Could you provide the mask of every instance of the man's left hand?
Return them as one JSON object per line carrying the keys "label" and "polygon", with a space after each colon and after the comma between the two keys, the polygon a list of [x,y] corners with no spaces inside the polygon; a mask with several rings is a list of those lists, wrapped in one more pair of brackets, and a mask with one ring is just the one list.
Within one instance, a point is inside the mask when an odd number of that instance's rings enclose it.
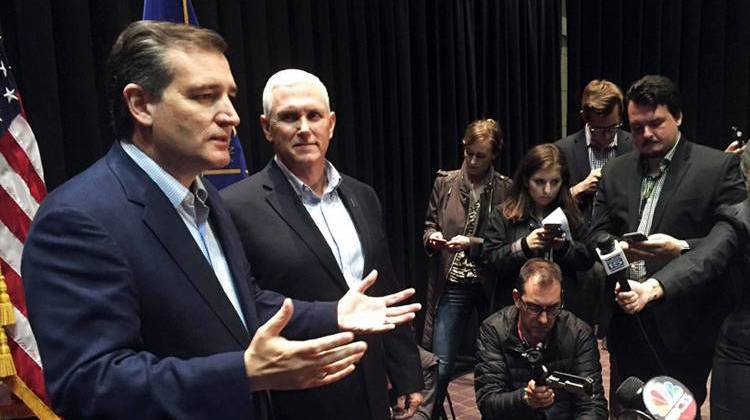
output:
{"label": "man's left hand", "polygon": [[733,154],[740,155],[745,151],[746,145],[739,142],[739,141],[735,140],[728,145],[724,151],[724,152]]}
{"label": "man's left hand", "polygon": [[393,409],[393,419],[408,419],[414,416],[423,399],[423,398],[420,392],[410,393],[411,394],[402,395],[397,398],[397,405]]}
{"label": "man's left hand", "polygon": [[650,235],[646,241],[629,243],[629,247],[634,250],[638,250],[653,254],[657,258],[662,258],[671,259],[680,256],[683,250],[688,245],[685,241],[677,239],[669,235],[661,233],[658,233]]}
{"label": "man's left hand", "polygon": [[638,313],[651,301],[659,299],[663,296],[663,290],[660,283],[655,278],[651,278],[642,283],[630,280],[628,282],[632,291],[621,291],[618,284],[615,290],[617,303],[627,314],[634,314]]}
{"label": "man's left hand", "polygon": [[350,289],[338,302],[337,311],[338,325],[340,330],[366,334],[385,332],[394,329],[396,325],[411,321],[415,316],[415,312],[421,309],[421,305],[417,303],[398,306],[394,305],[407,299],[416,292],[413,288],[405,289],[399,292],[380,297],[371,297],[363,293],[374,284],[377,278],[377,271],[374,270],[358,284]]}

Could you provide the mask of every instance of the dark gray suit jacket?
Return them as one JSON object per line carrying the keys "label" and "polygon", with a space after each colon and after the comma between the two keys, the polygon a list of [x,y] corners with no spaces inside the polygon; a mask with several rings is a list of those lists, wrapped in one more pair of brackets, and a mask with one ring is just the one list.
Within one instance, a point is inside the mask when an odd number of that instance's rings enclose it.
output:
{"label": "dark gray suit jacket", "polygon": [[[688,242],[692,248],[698,245],[709,232],[716,220],[715,210],[722,205],[736,203],[745,198],[744,180],[739,168],[739,160],[736,156],[690,142],[682,135],[668,170],[659,201],[654,213],[651,233],[663,233]],[[647,306],[645,311],[650,311],[656,321],[656,327],[666,347],[677,353],[708,351],[712,348],[721,319],[727,312],[727,308],[722,306],[721,288],[696,287],[690,282],[671,282],[663,285],[665,294],[664,298]],[[587,241],[592,248],[605,234],[618,237],[627,232],[637,231],[639,223],[640,186],[643,176],[640,168],[638,151],[634,151],[609,161],[596,195],[592,225]],[[652,275],[665,265],[667,261],[651,259],[646,261],[648,276]]]}
{"label": "dark gray suit jacket", "polygon": [[[569,169],[569,185],[572,187],[585,179],[591,171],[585,133],[585,128],[574,133],[555,142],[565,155]],[[633,145],[631,136],[629,132],[622,130],[618,130],[617,137],[618,144],[615,151],[615,156],[620,156],[633,150]],[[584,196],[578,204],[584,217],[586,224],[591,221],[594,193],[584,195]]]}
{"label": "dark gray suit jacket", "polygon": [[[29,316],[42,357],[47,388],[56,412],[68,418],[119,419],[267,419],[266,392],[251,393],[244,363],[244,352],[259,325],[280,308],[284,296],[259,289],[250,272],[237,233],[217,191],[206,182],[211,225],[227,260],[247,328],[233,307],[211,268],[172,204],[145,172],[116,143],[104,158],[48,195],[37,213],[24,249],[22,270]],[[309,338],[337,331],[335,303],[295,302],[295,314],[285,332],[294,338]]]}
{"label": "dark gray suit jacket", "polygon": [[[247,179],[222,190],[222,195],[237,226],[244,249],[261,286],[296,298],[308,300],[335,300],[341,298],[349,288],[327,243],[277,164],[272,160],[263,170]],[[366,337],[369,348],[354,374],[334,384],[304,391],[282,392],[271,393],[276,419],[357,419],[362,418],[385,419],[388,406],[386,372],[398,395],[419,391],[423,386],[418,352],[411,327],[407,325],[398,327],[394,332]],[[402,289],[401,284],[396,278],[390,260],[388,241],[382,226],[383,221],[380,203],[372,188],[344,174],[338,191],[356,227],[364,255],[364,274],[375,268],[379,274],[377,282],[367,294],[383,295]]]}

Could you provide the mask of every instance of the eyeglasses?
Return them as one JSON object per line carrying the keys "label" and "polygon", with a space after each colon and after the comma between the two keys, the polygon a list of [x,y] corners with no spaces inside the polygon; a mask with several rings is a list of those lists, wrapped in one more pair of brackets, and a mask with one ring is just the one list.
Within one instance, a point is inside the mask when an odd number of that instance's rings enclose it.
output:
{"label": "eyeglasses", "polygon": [[621,122],[614,125],[607,127],[593,127],[589,126],[589,129],[592,136],[595,135],[612,134],[616,132],[622,126]]}
{"label": "eyeglasses", "polygon": [[523,299],[520,300],[524,310],[534,317],[540,316],[542,312],[545,312],[548,317],[553,318],[559,315],[564,306],[562,302],[548,307],[544,307],[534,304],[525,302]]}

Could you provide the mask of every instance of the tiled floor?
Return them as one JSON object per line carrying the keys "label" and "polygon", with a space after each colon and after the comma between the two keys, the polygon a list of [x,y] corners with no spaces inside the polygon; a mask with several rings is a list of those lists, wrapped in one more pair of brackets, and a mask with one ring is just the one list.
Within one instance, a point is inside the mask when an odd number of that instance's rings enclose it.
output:
{"label": "tiled floor", "polygon": [[[473,372],[469,372],[453,380],[449,386],[449,393],[452,401],[456,419],[459,420],[479,420],[481,417],[476,405],[473,380]],[[605,395],[609,396],[609,353],[605,350],[600,350],[600,356],[603,369],[605,393]],[[710,420],[708,407],[709,405],[708,400],[702,405],[701,413],[703,420]],[[450,409],[446,402],[445,409],[450,417]]]}

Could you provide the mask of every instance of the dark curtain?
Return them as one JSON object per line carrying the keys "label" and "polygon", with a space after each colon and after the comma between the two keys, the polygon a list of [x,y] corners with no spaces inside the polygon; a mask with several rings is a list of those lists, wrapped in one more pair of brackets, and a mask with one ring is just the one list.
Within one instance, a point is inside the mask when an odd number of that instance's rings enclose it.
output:
{"label": "dark curtain", "polygon": [[750,131],[750,56],[746,48],[750,43],[750,2],[742,0],[567,0],[569,61],[568,84],[570,93],[568,103],[568,124],[571,132],[581,126],[576,112],[580,107],[580,92],[589,80],[604,77],[616,82],[625,90],[633,82],[646,74],[662,74],[673,79],[680,87],[683,103],[683,116],[682,130],[690,140],[722,149],[729,143],[729,128],[734,125]]}
{"label": "dark curtain", "polygon": [[[394,263],[403,280],[424,290],[425,259],[420,240],[427,197],[437,168],[458,168],[462,157],[459,140],[467,123],[479,117],[497,117],[505,129],[506,148],[497,165],[508,174],[530,145],[560,137],[559,53],[560,7],[557,1],[431,0],[311,0],[223,1],[192,0],[201,25],[219,31],[230,43],[229,58],[240,92],[236,105],[243,122],[238,129],[251,172],[261,169],[273,154],[262,136],[257,117],[261,114],[261,92],[267,78],[275,71],[289,67],[303,68],[319,76],[328,88],[339,121],[328,157],[339,169],[372,185],[382,200]],[[18,0],[0,2],[0,21],[5,32],[4,41],[22,92],[27,114],[39,144],[50,190],[82,170],[105,153],[112,141],[106,109],[102,71],[108,50],[122,27],[141,16],[142,1],[96,0]]]}

